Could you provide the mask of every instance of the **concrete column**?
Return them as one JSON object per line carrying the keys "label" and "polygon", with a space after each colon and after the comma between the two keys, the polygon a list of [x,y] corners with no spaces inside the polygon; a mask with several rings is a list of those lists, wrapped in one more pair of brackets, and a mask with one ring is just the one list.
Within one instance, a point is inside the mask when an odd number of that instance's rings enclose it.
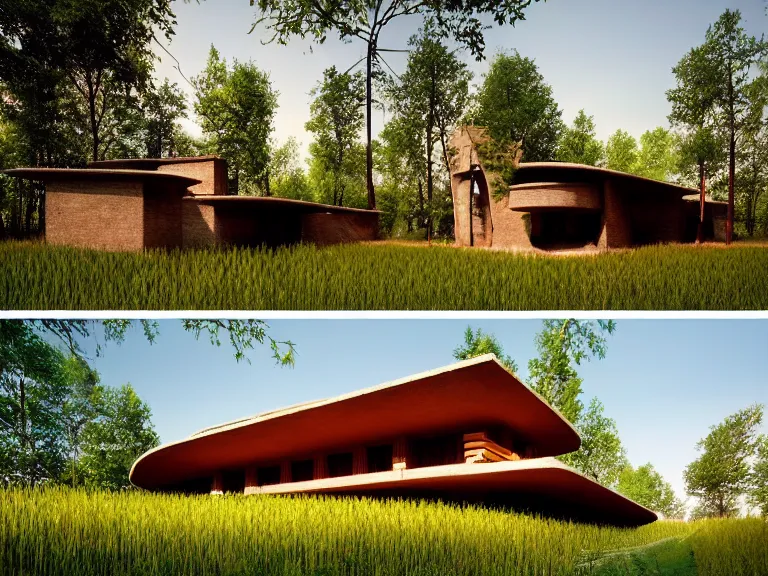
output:
{"label": "concrete column", "polygon": [[214,473],[211,488],[211,495],[223,495],[223,478],[221,472]]}
{"label": "concrete column", "polygon": [[244,494],[248,495],[258,492],[258,483],[257,466],[248,466],[245,471],[245,483]]}
{"label": "concrete column", "polygon": [[353,474],[364,474],[368,472],[367,455],[367,451],[365,447],[357,447],[353,452]]}
{"label": "concrete column", "polygon": [[406,437],[400,437],[393,443],[393,470],[401,470],[407,468],[408,452],[408,443]]}

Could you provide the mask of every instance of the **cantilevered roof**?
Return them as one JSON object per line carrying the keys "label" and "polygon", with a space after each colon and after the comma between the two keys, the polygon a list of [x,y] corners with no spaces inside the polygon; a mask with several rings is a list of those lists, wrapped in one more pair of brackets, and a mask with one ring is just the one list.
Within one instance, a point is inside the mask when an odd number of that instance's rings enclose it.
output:
{"label": "cantilevered roof", "polygon": [[131,482],[140,487],[155,489],[188,479],[204,477],[218,470],[238,468],[261,462],[266,463],[312,456],[316,454],[406,436],[415,436],[458,428],[473,429],[499,425],[509,427],[514,435],[536,451],[537,456],[553,456],[579,449],[580,439],[574,428],[557,412],[489,354],[370,388],[329,399],[306,403],[205,429],[184,440],[164,445],[147,452],[134,463],[130,476]]}
{"label": "cantilevered roof", "polygon": [[261,486],[251,493],[272,494],[296,493],[350,495],[385,497],[413,497],[454,501],[504,505],[568,519],[621,526],[639,526],[657,520],[656,514],[620,494],[597,483],[553,458],[538,458],[526,460],[491,463],[458,464],[399,470],[290,483]]}
{"label": "cantilevered roof", "polygon": [[636,175],[605,168],[573,163],[561,162],[521,162],[514,175],[514,184],[555,181],[559,182],[578,181],[593,181],[603,179],[607,177],[661,190],[663,189],[677,196],[681,196],[699,192],[697,190],[676,184],[652,179]]}
{"label": "cantilevered roof", "polygon": [[363,213],[367,214],[380,212],[376,210],[372,210],[331,205],[279,197],[266,197],[231,195],[199,195],[201,196],[187,197],[187,201],[210,205],[217,207],[231,207],[239,209],[251,207],[256,208],[270,208],[291,210],[295,212],[326,212]]}
{"label": "cantilevered roof", "polygon": [[201,183],[201,180],[169,173],[141,170],[113,169],[83,169],[61,168],[13,168],[2,172],[10,176],[42,181],[65,180],[85,180],[89,179],[100,180],[130,180],[153,181],[175,183],[186,188],[193,185]]}
{"label": "cantilevered roof", "polygon": [[106,168],[110,169],[127,168],[143,170],[156,170],[160,165],[187,163],[205,162],[222,158],[216,155],[206,155],[204,156],[162,158],[150,158],[120,159],[96,161],[87,162],[88,167],[97,168]]}

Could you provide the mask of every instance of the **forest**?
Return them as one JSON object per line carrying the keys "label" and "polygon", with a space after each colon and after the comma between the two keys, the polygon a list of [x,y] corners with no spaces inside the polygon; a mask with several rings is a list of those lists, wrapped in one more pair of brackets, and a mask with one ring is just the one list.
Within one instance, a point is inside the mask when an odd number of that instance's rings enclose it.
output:
{"label": "forest", "polygon": [[[650,127],[638,138],[619,128],[604,142],[598,140],[588,102],[568,126],[549,86],[532,56],[512,50],[486,54],[479,16],[492,16],[497,25],[523,20],[527,1],[503,7],[483,2],[468,2],[469,12],[436,9],[429,3],[393,2],[387,14],[357,19],[353,5],[333,14],[317,13],[315,2],[258,1],[258,13],[278,44],[294,37],[362,39],[369,47],[363,70],[334,65],[325,70],[310,95],[306,126],[310,157],[303,159],[297,139],[276,140],[273,121],[279,113],[278,96],[261,62],[228,60],[212,45],[204,68],[184,88],[153,73],[162,46],[157,37],[173,38],[175,22],[170,0],[34,0],[5,6],[0,16],[0,167],[83,167],[89,160],[217,154],[228,161],[230,194],[286,197],[337,205],[382,210],[381,230],[384,237],[411,239],[452,238],[453,214],[447,167],[450,134],[463,123],[487,126],[494,141],[521,145],[524,161],[562,161],[595,165],[703,189],[713,199],[726,200],[733,194],[735,237],[748,238],[768,235],[768,43],[743,31],[740,11],[727,10],[701,34],[702,43],[681,56],[671,72],[676,85],[665,94],[670,105],[669,126]],[[44,230],[45,189],[42,183],[0,177],[0,238],[36,237]],[[398,16],[423,13],[423,25],[403,48],[408,51],[405,69],[396,73],[387,62],[387,52],[376,44],[381,29]],[[387,123],[374,139],[369,118],[376,107],[387,110]],[[186,117],[197,122],[203,137],[192,137],[178,122]],[[473,78],[468,60],[487,58],[482,75]],[[291,26],[300,15],[302,27]]]}

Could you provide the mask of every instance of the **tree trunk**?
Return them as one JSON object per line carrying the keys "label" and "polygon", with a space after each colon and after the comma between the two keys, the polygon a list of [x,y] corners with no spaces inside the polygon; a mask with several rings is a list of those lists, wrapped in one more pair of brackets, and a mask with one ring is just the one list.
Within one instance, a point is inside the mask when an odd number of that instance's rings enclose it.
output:
{"label": "tree trunk", "polygon": [[99,161],[99,146],[98,127],[96,117],[96,95],[93,89],[91,82],[88,82],[89,94],[89,110],[92,140],[92,157],[93,161]]}
{"label": "tree trunk", "polygon": [[735,168],[735,124],[733,75],[729,65],[728,91],[729,97],[729,114],[730,135],[729,146],[729,172],[728,195],[727,219],[726,226],[726,245],[730,245],[732,240],[734,221],[734,190]]}
{"label": "tree trunk", "polygon": [[368,202],[368,210],[376,210],[376,204],[373,180],[372,130],[372,120],[371,116],[372,108],[372,75],[373,53],[375,48],[372,37],[368,44],[366,63],[366,179]]}
{"label": "tree trunk", "polygon": [[705,168],[704,162],[700,160],[699,164],[700,186],[700,216],[697,233],[697,238],[696,242],[700,244],[704,241],[704,229],[706,193]]}

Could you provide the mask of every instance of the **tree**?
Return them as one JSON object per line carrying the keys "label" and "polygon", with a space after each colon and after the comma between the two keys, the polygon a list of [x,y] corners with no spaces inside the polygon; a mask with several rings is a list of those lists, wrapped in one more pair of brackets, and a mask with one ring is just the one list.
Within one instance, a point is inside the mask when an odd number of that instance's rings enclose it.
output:
{"label": "tree", "polygon": [[749,110],[748,87],[751,82],[749,77],[751,69],[768,51],[768,44],[762,39],[748,36],[740,25],[741,15],[739,10],[726,10],[714,25],[708,28],[704,45],[706,53],[716,71],[712,76],[717,79],[712,86],[716,106],[718,110],[718,119],[726,128],[729,140],[728,216],[726,226],[726,243],[730,244],[732,240],[735,196],[736,156],[737,140]]}
{"label": "tree", "polygon": [[[80,456],[83,431],[96,415],[96,409],[94,401],[99,382],[99,374],[90,367],[82,357],[72,355],[66,362],[65,367],[69,382],[69,391],[62,405],[61,418],[70,459],[69,474],[69,481],[73,487],[79,482],[78,463]],[[66,481],[66,472],[61,479]]]}
{"label": "tree", "polygon": [[661,513],[666,518],[682,519],[685,514],[685,508],[683,504],[676,496],[671,486],[651,464],[647,463],[637,468],[627,465],[620,473],[616,489],[620,493],[638,503],[650,509]]}
{"label": "tree", "polygon": [[[434,31],[427,29],[410,38],[409,44],[413,51],[409,54],[406,71],[396,80],[390,76],[384,83],[383,92],[388,104],[399,120],[398,127],[404,132],[403,136],[414,141],[420,149],[418,166],[424,170],[421,177],[425,185],[419,187],[419,193],[426,189],[426,201],[420,198],[427,236],[431,238],[436,210],[435,178],[436,164],[442,167],[443,174],[448,175],[448,140],[456,124],[464,113],[468,103],[471,74],[463,63],[436,38]],[[439,153],[440,161],[436,162],[434,157]]]}
{"label": "tree", "polygon": [[763,517],[768,516],[768,436],[763,435],[758,438],[756,445],[756,458],[753,466],[751,482],[752,486],[749,496],[749,500],[752,506],[757,507]]}
{"label": "tree", "polygon": [[477,95],[476,110],[469,117],[478,125],[487,126],[491,137],[499,143],[522,143],[523,157],[526,161],[550,161],[555,159],[559,139],[564,127],[559,109],[552,95],[552,88],[546,84],[533,60],[521,57],[516,51],[513,55],[498,53],[490,65],[489,71],[485,74]]}
{"label": "tree", "polygon": [[647,131],[640,137],[640,151],[638,157],[636,173],[647,178],[662,181],[669,181],[679,163],[675,154],[676,148],[675,136],[669,131],[661,127]]}
{"label": "tree", "polygon": [[361,40],[366,46],[366,184],[369,209],[376,209],[376,203],[373,179],[373,147],[371,114],[373,97],[373,76],[381,71],[382,54],[391,50],[379,47],[379,37],[384,27],[398,17],[419,14],[434,25],[436,32],[442,37],[452,37],[460,44],[467,47],[478,60],[482,59],[485,45],[483,32],[486,26],[481,17],[491,17],[497,25],[502,25],[524,19],[524,11],[534,0],[511,0],[500,3],[487,0],[464,0],[457,2],[441,2],[437,0],[395,0],[375,2],[371,1],[329,4],[321,0],[250,0],[251,5],[257,4],[262,14],[251,29],[264,22],[273,35],[268,42],[276,41],[284,45],[291,36],[310,37],[321,45],[332,31],[343,41]]}
{"label": "tree", "polygon": [[685,132],[681,144],[680,156],[683,173],[691,164],[698,168],[698,183],[700,191],[700,215],[696,242],[703,242],[703,228],[705,216],[706,188],[707,171],[712,172],[713,165],[718,159],[720,147],[715,132],[715,119],[716,87],[719,80],[717,71],[704,47],[698,47],[692,49],[673,69],[677,83],[676,88],[666,91],[667,98],[672,106],[672,111],[668,118],[671,125],[681,127]]}
{"label": "tree", "polygon": [[572,363],[578,365],[584,359],[596,356],[600,359],[604,358],[606,341],[604,334],[612,334],[616,324],[612,321],[583,321],[572,319],[565,320],[544,320],[542,330],[535,336],[539,357],[529,360],[529,386],[572,423],[577,424],[583,411],[583,405],[579,398],[582,392],[581,381]]}
{"label": "tree", "polygon": [[597,398],[593,398],[585,413],[581,416],[576,424],[577,429],[581,438],[581,446],[578,451],[558,457],[563,461],[578,470],[595,481],[607,487],[612,487],[618,482],[620,474],[627,464],[625,451],[622,446],[614,420],[603,415],[604,409],[602,404]]}
{"label": "tree", "polygon": [[474,333],[469,325],[464,333],[464,344],[457,347],[453,352],[453,357],[457,360],[466,360],[486,354],[494,354],[497,358],[506,368],[512,372],[517,372],[517,365],[511,357],[505,354],[503,349],[496,337],[492,334],[486,334],[478,327]]}
{"label": "tree", "polygon": [[639,152],[637,142],[628,132],[619,129],[613,134],[608,139],[605,152],[606,160],[606,168],[627,173],[634,173],[637,169],[638,156]]}
{"label": "tree", "polygon": [[94,402],[97,417],[86,424],[83,431],[82,454],[80,461],[88,484],[108,489],[122,489],[130,487],[128,475],[133,462],[143,453],[159,444],[159,438],[152,427],[150,407],[138,397],[129,383],[118,388],[96,387]]}
{"label": "tree", "polygon": [[338,72],[335,66],[324,70],[324,79],[310,94],[315,97],[310,107],[310,120],[305,124],[306,129],[315,134],[315,140],[310,145],[310,154],[329,173],[332,183],[332,205],[344,206],[344,193],[349,183],[349,176],[354,174],[354,152],[364,120],[363,109],[365,98],[365,80],[362,73],[351,74]]}
{"label": "tree", "polygon": [[761,75],[747,87],[747,97],[749,104],[742,131],[742,144],[738,153],[739,167],[737,174],[739,185],[737,189],[738,203],[743,211],[743,218],[748,236],[753,236],[755,232],[758,218],[758,210],[768,185],[768,120],[765,116],[765,110],[768,105],[768,76]]}
{"label": "tree", "polygon": [[162,85],[149,89],[143,97],[142,107],[146,124],[145,133],[146,155],[151,158],[172,157],[178,153],[177,141],[181,130],[177,122],[182,118],[186,118],[187,105],[185,96],[175,83],[171,84],[166,77]]}
{"label": "tree", "polygon": [[270,196],[268,171],[270,154],[269,138],[273,128],[273,120],[277,105],[277,93],[272,90],[268,75],[257,68],[252,62],[242,63],[235,60],[230,70],[215,48],[211,46],[206,67],[202,73],[192,79],[197,100],[194,105],[194,110],[200,120],[204,135],[210,139],[215,151],[227,160],[232,177],[231,191],[236,195],[244,191],[251,194],[259,190],[266,196]]}
{"label": "tree", "polygon": [[275,196],[307,201],[315,201],[314,194],[310,188],[307,176],[301,165],[299,151],[299,145],[294,137],[289,137],[282,145],[273,149],[270,161],[270,190]]}
{"label": "tree", "polygon": [[748,491],[750,476],[749,460],[753,457],[756,447],[756,431],[762,420],[763,406],[753,405],[727,417],[722,423],[712,427],[710,433],[697,443],[697,450],[701,452],[701,456],[687,466],[684,475],[688,494],[697,497],[702,510],[719,517],[734,516],[738,511],[738,498]]}
{"label": "tree", "polygon": [[582,108],[576,117],[572,127],[567,127],[563,130],[556,156],[558,161],[583,164],[592,166],[596,166],[603,160],[604,152],[602,143],[596,137],[594,121],[592,116],[587,117]]}

